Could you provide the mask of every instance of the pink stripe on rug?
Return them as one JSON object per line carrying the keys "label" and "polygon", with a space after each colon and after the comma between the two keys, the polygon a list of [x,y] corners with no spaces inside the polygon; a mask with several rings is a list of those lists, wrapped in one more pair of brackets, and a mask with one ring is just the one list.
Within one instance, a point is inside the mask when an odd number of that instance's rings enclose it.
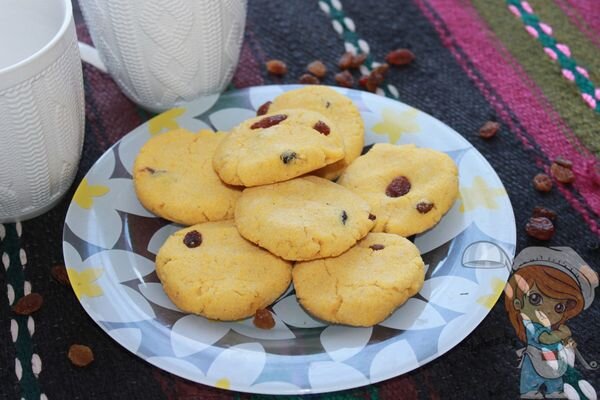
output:
{"label": "pink stripe on rug", "polygon": [[[576,8],[569,4],[568,5],[568,0],[555,0],[556,5],[566,14],[570,22],[575,26],[585,35],[588,40],[598,47],[600,47],[600,32],[596,31],[596,32],[588,25],[585,19]],[[600,7],[597,13],[600,14]],[[600,5],[600,2],[596,3]]]}
{"label": "pink stripe on rug", "polygon": [[[414,0],[435,27],[444,45],[448,47],[459,63],[510,129],[515,132],[527,147],[532,147],[528,140],[512,120],[510,113],[516,116],[524,128],[550,160],[560,156],[573,160],[575,172],[582,176],[587,161],[595,158],[577,139],[539,89],[515,59],[495,36],[472,6],[460,0]],[[580,179],[573,184],[596,215],[592,216],[586,210],[584,204],[562,185],[557,185],[562,194],[582,216],[595,234],[600,234],[598,227],[594,219],[600,214],[600,194],[592,182]],[[483,80],[489,84],[495,93],[490,93],[484,83],[470,67],[469,62],[473,64]],[[428,4],[442,20],[445,28],[451,32],[450,38],[441,25],[431,12]],[[500,97],[509,108],[505,107],[495,96]],[[455,46],[460,47],[466,56],[462,55]],[[570,136],[571,141],[567,138],[566,133]]]}
{"label": "pink stripe on rug", "polygon": [[592,29],[594,34],[596,37],[600,36],[600,0],[566,0],[567,5],[578,12],[579,15],[588,26]]}

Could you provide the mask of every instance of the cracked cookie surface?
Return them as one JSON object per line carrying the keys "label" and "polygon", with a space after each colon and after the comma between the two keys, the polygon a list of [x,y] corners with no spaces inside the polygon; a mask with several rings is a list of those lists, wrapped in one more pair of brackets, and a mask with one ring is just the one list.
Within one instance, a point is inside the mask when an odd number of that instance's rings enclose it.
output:
{"label": "cracked cookie surface", "polygon": [[343,141],[334,122],[322,114],[308,110],[292,109],[282,109],[276,112],[249,119],[236,126],[217,148],[213,160],[213,167],[223,181],[233,185],[254,186],[284,181],[307,173],[342,159],[345,155]]}
{"label": "cracked cookie surface", "polygon": [[369,233],[365,238],[358,242],[356,246],[336,257],[297,263],[293,270],[293,281],[299,303],[313,316],[329,322],[355,326],[372,326],[384,320],[397,308],[417,293],[423,285],[425,269],[417,247],[410,241],[398,235],[385,233]]}
{"label": "cracked cookie surface", "polygon": [[375,144],[368,153],[356,159],[339,178],[338,183],[358,194],[371,205],[373,214],[377,217],[373,232],[383,232],[394,233],[407,237],[424,231],[433,227],[452,206],[458,194],[458,170],[456,164],[447,154],[430,149],[420,148],[410,145]]}
{"label": "cracked cookie surface", "polygon": [[327,179],[336,179],[348,165],[361,154],[364,144],[364,124],[358,109],[351,99],[326,86],[311,85],[302,88],[289,91],[277,96],[269,107],[269,113],[276,113],[283,109],[292,108],[300,108],[318,112],[330,119],[336,124],[343,140],[345,151],[344,158],[334,163],[317,170],[311,173]]}
{"label": "cracked cookie surface", "polygon": [[338,255],[345,251],[368,233],[374,224],[369,205],[356,194],[328,180],[314,176],[307,176],[280,183],[245,189],[235,207],[235,223],[241,235],[254,243],[287,260],[307,260]]}
{"label": "cracked cookie surface", "polygon": [[233,211],[236,200],[241,194],[241,188],[228,185],[222,182],[212,168],[212,158],[216,148],[225,135],[206,130],[201,131],[196,134],[184,129],[177,129],[151,138],[142,148],[137,156],[134,164],[133,179],[136,194],[142,205],[151,212],[165,219],[185,225],[190,225],[208,221],[215,221],[233,218]]}
{"label": "cracked cookie surface", "polygon": [[250,243],[240,236],[232,220],[216,222],[210,222],[199,224],[177,231],[168,238],[159,251],[156,258],[156,271],[166,293],[173,303],[183,311],[200,315],[217,320],[237,320],[254,315],[258,309],[262,309],[273,303],[289,286],[291,279],[291,264]]}

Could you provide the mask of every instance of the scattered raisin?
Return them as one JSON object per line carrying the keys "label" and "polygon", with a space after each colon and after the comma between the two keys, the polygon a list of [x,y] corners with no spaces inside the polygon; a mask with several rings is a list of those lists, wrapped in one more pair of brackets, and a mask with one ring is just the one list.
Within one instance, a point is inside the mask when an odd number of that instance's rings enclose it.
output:
{"label": "scattered raisin", "polygon": [[325,108],[330,108],[331,104],[329,101],[326,101]]}
{"label": "scattered raisin", "polygon": [[350,63],[350,68],[359,68],[365,61],[367,57],[368,56],[364,53],[359,53],[361,54],[354,55],[352,58],[351,65]]}
{"label": "scattered raisin", "polygon": [[298,82],[307,85],[317,85],[322,82],[316,76],[309,74],[303,74],[298,80]]}
{"label": "scattered raisin", "polygon": [[318,60],[316,60],[307,65],[307,69],[309,72],[318,78],[324,78],[327,72],[327,69],[324,63]]}
{"label": "scattered raisin", "polygon": [[370,77],[367,75],[362,75],[359,79],[358,83],[360,87],[366,88],[367,84],[368,77]]}
{"label": "scattered raisin", "polygon": [[551,175],[559,182],[567,184],[571,183],[575,181],[575,175],[573,171],[569,168],[567,168],[556,163],[551,164]]}
{"label": "scattered raisin", "polygon": [[267,70],[270,74],[281,76],[285,75],[288,71],[287,66],[283,61],[279,60],[270,60],[266,62],[266,66]]}
{"label": "scattered raisin", "polygon": [[285,151],[287,152],[283,152],[280,156],[281,161],[285,164],[287,164],[294,160],[297,156],[297,153],[296,153],[292,151]]}
{"label": "scattered raisin", "polygon": [[257,328],[266,330],[271,329],[275,326],[275,321],[270,311],[266,309],[257,310],[253,319],[253,323]]}
{"label": "scattered raisin", "polygon": [[78,344],[74,344],[69,347],[68,356],[69,360],[76,366],[80,367],[84,367],[88,365],[94,361],[94,355],[90,347],[83,345]]}
{"label": "scattered raisin", "polygon": [[551,239],[555,231],[554,225],[551,220],[545,217],[531,217],[526,225],[525,229],[528,235],[534,238],[541,240],[547,240]]}
{"label": "scattered raisin", "polygon": [[398,49],[391,51],[387,54],[385,58],[386,62],[392,65],[397,66],[401,66],[410,64],[415,58],[414,53],[407,49]]}
{"label": "scattered raisin", "polygon": [[13,305],[12,310],[15,314],[24,315],[29,315],[39,310],[43,303],[43,298],[40,294],[36,293],[31,293],[22,297]]}
{"label": "scattered raisin", "polygon": [[385,246],[380,244],[374,244],[368,247],[372,248],[371,249],[375,251],[384,249]]}
{"label": "scattered raisin", "polygon": [[361,77],[361,79],[359,82],[360,85],[365,88],[369,91],[374,93],[380,85],[384,82],[385,78],[385,74],[386,74],[389,68],[388,64],[384,63],[376,67],[371,71],[369,75]]}
{"label": "scattered raisin", "polygon": [[435,204],[428,202],[419,202],[416,206],[417,211],[422,214],[425,214],[432,210]]}
{"label": "scattered raisin", "polygon": [[256,122],[250,126],[250,129],[268,128],[269,127],[274,126],[280,123],[286,119],[287,119],[287,115],[283,114],[275,114],[277,115],[272,115],[264,118]]}
{"label": "scattered raisin", "polygon": [[382,64],[374,68],[371,72],[376,72],[384,76],[386,75],[389,69],[389,64],[385,63]]}
{"label": "scattered raisin", "polygon": [[153,174],[157,171],[156,170],[150,167],[146,167],[143,169],[151,174]]}
{"label": "scattered raisin", "polygon": [[340,86],[349,88],[353,87],[354,83],[354,79],[352,75],[347,70],[343,70],[345,71],[336,74],[335,76],[335,80]]}
{"label": "scattered raisin", "polygon": [[411,187],[410,181],[404,176],[400,176],[393,179],[391,183],[387,186],[385,194],[390,197],[398,197],[402,196],[406,194],[410,191]]}
{"label": "scattered raisin", "polygon": [[349,68],[350,68],[353,62],[353,54],[349,52],[345,52],[340,58],[338,62],[338,65],[341,70],[345,70]]}
{"label": "scattered raisin", "polygon": [[498,122],[488,121],[479,129],[479,136],[484,139],[490,139],[496,135],[500,128],[500,124]]}
{"label": "scattered raisin", "polygon": [[329,126],[325,123],[319,120],[313,127],[313,129],[317,130],[317,131],[326,136],[330,134],[330,130]]}
{"label": "scattered raisin", "polygon": [[259,116],[267,114],[272,103],[272,101],[267,101],[258,108],[256,115]]}
{"label": "scattered raisin", "polygon": [[194,248],[200,246],[202,242],[202,237],[201,233],[195,230],[194,230],[187,232],[184,237],[183,242],[188,248]]}
{"label": "scattered raisin", "polygon": [[552,188],[553,185],[552,180],[548,175],[543,173],[538,173],[540,174],[535,175],[533,179],[533,183],[534,187],[537,191],[544,192],[549,192]]}
{"label": "scattered raisin", "polygon": [[573,165],[571,161],[563,158],[562,157],[558,157],[558,158],[554,160],[554,163],[566,168],[571,169]]}
{"label": "scattered raisin", "polygon": [[345,225],[348,219],[348,216],[345,210],[342,210],[341,215],[340,214],[342,224]]}
{"label": "scattered raisin", "polygon": [[383,84],[384,78],[383,74],[380,73],[376,71],[372,71],[368,76],[367,79],[366,86],[365,86],[367,90],[374,93],[377,89],[382,82]]}
{"label": "scattered raisin", "polygon": [[66,267],[62,264],[56,264],[58,265],[54,265],[51,269],[50,272],[53,278],[59,283],[66,286],[71,286],[69,278]]}
{"label": "scattered raisin", "polygon": [[376,220],[376,215],[369,213],[368,218],[370,220],[374,220],[372,221]]}
{"label": "scattered raisin", "polygon": [[320,84],[320,82],[318,78],[308,73],[304,73],[306,74],[301,75],[299,79],[299,83],[304,84]]}
{"label": "scattered raisin", "polygon": [[541,206],[537,206],[533,208],[532,216],[535,217],[545,217],[549,219],[554,222],[555,221],[557,217],[557,213],[554,211],[550,209]]}

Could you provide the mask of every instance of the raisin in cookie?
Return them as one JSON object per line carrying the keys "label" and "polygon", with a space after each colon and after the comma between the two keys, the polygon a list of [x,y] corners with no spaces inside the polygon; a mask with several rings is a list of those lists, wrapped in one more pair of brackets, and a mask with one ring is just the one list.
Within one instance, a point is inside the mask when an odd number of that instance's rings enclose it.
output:
{"label": "raisin in cookie", "polygon": [[458,170],[452,159],[444,153],[429,149],[418,148],[413,145],[396,146],[389,144],[375,144],[369,152],[355,160],[338,180],[339,184],[357,193],[371,205],[372,213],[376,215],[376,224],[373,231],[394,233],[407,237],[424,231],[434,226],[452,206],[458,194]]}
{"label": "raisin in cookie", "polygon": [[258,309],[265,308],[276,300],[289,286],[291,279],[291,264],[250,243],[240,236],[232,220],[216,222],[209,222],[188,227],[172,234],[161,247],[156,258],[156,271],[166,293],[173,303],[183,311],[218,320],[237,320],[254,315]]}
{"label": "raisin in cookie", "polygon": [[336,257],[297,263],[294,267],[292,275],[297,298],[302,306],[311,314],[320,319],[334,323],[356,326],[372,326],[382,321],[409,298],[417,293],[423,285],[425,269],[418,248],[408,240],[398,235],[385,233],[369,233],[364,239],[358,242],[356,246],[341,255]]}
{"label": "raisin in cookie", "polygon": [[289,91],[277,96],[269,107],[269,113],[278,113],[281,109],[294,108],[300,108],[319,112],[335,123],[343,139],[345,151],[345,158],[311,173],[327,179],[336,179],[349,164],[360,155],[364,145],[364,124],[358,109],[349,98],[326,86],[312,85],[303,88]]}
{"label": "raisin in cookie", "polygon": [[190,225],[206,221],[215,221],[232,218],[234,205],[241,193],[241,188],[233,187],[222,182],[212,168],[212,158],[216,148],[225,135],[206,130],[195,134],[183,129],[178,129],[151,138],[141,149],[135,160],[133,174],[134,187],[138,198],[143,206],[153,213],[168,220],[186,225]]}
{"label": "raisin in cookie", "polygon": [[299,176],[344,158],[343,141],[334,123],[328,118],[313,111],[294,109],[285,109],[276,113],[268,114],[247,120],[235,127],[217,149],[213,161],[213,167],[223,181],[233,185],[254,186],[283,181]]}
{"label": "raisin in cookie", "polygon": [[235,213],[236,226],[242,236],[286,260],[307,260],[338,255],[349,248],[368,233],[374,224],[369,205],[357,195],[341,186],[322,178],[314,176],[307,176],[285,182],[245,189],[236,206]]}

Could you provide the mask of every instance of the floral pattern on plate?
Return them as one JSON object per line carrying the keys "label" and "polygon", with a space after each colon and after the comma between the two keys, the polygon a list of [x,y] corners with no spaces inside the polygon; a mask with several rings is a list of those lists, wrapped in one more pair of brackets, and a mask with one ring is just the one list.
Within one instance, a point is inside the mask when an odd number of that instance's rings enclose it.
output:
{"label": "floral pattern on plate", "polygon": [[[380,381],[408,372],[438,357],[459,343],[482,321],[500,295],[509,273],[508,266],[515,252],[515,225],[511,204],[500,180],[486,160],[458,133],[434,118],[400,102],[364,92],[335,88],[356,103],[365,121],[367,149],[372,143],[389,142],[435,148],[449,154],[459,166],[460,198],[436,227],[414,238],[427,267],[425,284],[420,292],[380,324],[367,329],[327,324],[308,315],[298,303],[292,286],[269,309],[277,323],[272,330],[260,330],[249,319],[233,322],[217,322],[180,312],[165,294],[154,269],[154,256],[166,238],[181,227],[156,217],[144,209],[136,199],[131,178],[134,159],[141,146],[150,138],[177,126],[195,131],[208,128],[225,131],[252,115],[260,105],[297,85],[257,87],[205,98],[162,114],[133,130],[107,151],[90,170],[77,190],[67,214],[63,238],[64,257],[75,290],[82,305],[99,326],[124,347],[155,366],[190,380],[226,389],[265,394],[307,394],[346,389]],[[507,222],[498,226],[498,219]]]}

